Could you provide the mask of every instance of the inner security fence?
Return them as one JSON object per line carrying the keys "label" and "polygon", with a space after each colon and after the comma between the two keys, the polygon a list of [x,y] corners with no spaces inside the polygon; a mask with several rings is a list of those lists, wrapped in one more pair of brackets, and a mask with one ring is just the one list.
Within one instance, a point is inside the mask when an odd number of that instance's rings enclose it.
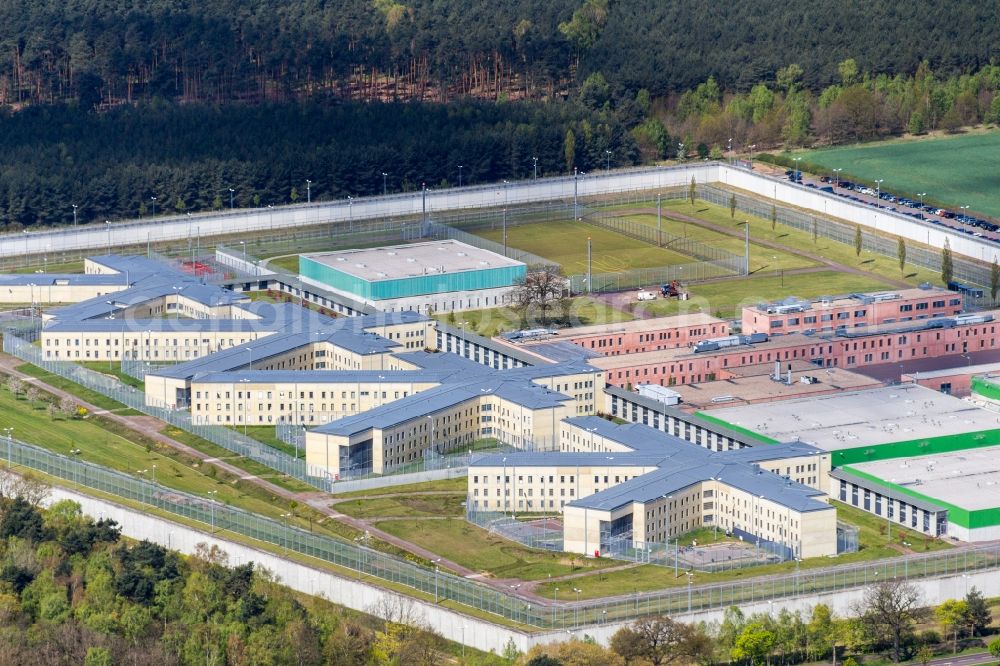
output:
{"label": "inner security fence", "polygon": [[210,499],[168,488],[150,480],[118,472],[75,458],[64,456],[7,436],[0,440],[0,456],[11,466],[31,469],[89,488],[160,509],[165,512],[202,523],[212,531],[225,530],[342,567],[366,581],[407,587],[439,602],[447,601],[510,621],[541,629],[564,629],[610,622],[621,622],[652,614],[673,614],[855,588],[891,578],[920,579],[1000,568],[1000,543],[821,569],[796,569],[777,575],[717,584],[697,584],[699,574],[678,577],[681,586],[653,592],[628,594],[602,600],[552,599],[527,598],[512,592],[425,566],[354,543],[302,529]]}

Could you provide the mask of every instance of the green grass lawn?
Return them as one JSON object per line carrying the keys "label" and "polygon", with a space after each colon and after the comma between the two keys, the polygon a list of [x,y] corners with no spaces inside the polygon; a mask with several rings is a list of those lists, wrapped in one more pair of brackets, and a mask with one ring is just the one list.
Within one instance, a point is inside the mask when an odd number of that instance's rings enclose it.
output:
{"label": "green grass lawn", "polygon": [[299,254],[290,254],[273,258],[268,261],[268,266],[273,268],[282,269],[294,274],[298,274],[299,268]]}
{"label": "green grass lawn", "polygon": [[[589,599],[620,594],[626,591],[646,591],[687,585],[687,577],[682,570],[677,578],[672,568],[655,565],[643,565],[608,573],[600,572],[573,579],[573,586],[581,590],[581,599]],[[841,554],[835,558],[820,557],[804,560],[800,566],[804,576],[808,578],[808,570],[843,564],[870,561],[899,556],[900,552],[890,547],[888,536],[879,529],[880,520],[875,516],[838,502],[833,502],[838,511],[838,518],[842,521],[859,527],[860,548],[858,552]],[[774,574],[786,573],[793,574],[797,568],[794,562],[783,563],[715,573],[694,573],[694,585],[736,581]],[[917,552],[924,552],[925,539],[922,534],[894,525],[892,543],[897,544],[903,540],[908,541]],[[553,582],[539,585],[535,591],[542,596],[551,596],[554,587],[565,589],[566,583]],[[928,540],[926,549],[931,551],[951,548],[950,544],[939,540]]]}
{"label": "green grass lawn", "polygon": [[[745,243],[742,237],[726,235],[705,227],[668,218],[662,216],[662,229],[666,232],[698,240],[712,247],[719,248],[740,256],[745,253]],[[752,231],[750,249],[751,273],[766,270],[803,268],[817,265],[816,261],[795,253],[768,248],[754,243]],[[663,203],[663,209],[698,218],[729,227],[735,227],[736,223],[729,219],[727,210],[725,221],[713,219],[708,214],[716,211],[699,201],[694,208],[685,202],[671,200]],[[623,218],[656,228],[657,223],[656,214],[646,215],[627,215]]]}
{"label": "green grass lawn", "polygon": [[192,447],[209,456],[219,458],[251,475],[259,477],[293,492],[315,492],[316,488],[294,478],[284,475],[269,467],[248,458],[242,457],[222,447],[202,438],[172,426],[167,425],[159,431],[170,438]]}
{"label": "green grass lawn", "polygon": [[55,374],[51,373],[29,363],[25,363],[15,367],[18,371],[39,379],[49,385],[67,392],[101,409],[112,411],[120,415],[139,415],[140,412],[127,407],[121,403]]}
{"label": "green grass lawn", "polygon": [[793,294],[802,298],[809,298],[860,291],[884,290],[890,286],[875,276],[868,277],[833,271],[821,271],[802,275],[775,276],[772,272],[756,275],[750,278],[739,278],[689,285],[690,300],[684,301],[659,299],[655,301],[641,303],[636,306],[655,316],[703,312],[725,318],[740,318],[742,306],[781,299]]}
{"label": "green grass lawn", "polygon": [[48,273],[84,273],[84,260],[77,260],[64,262],[52,261],[45,262],[36,257],[34,257],[32,265],[21,267],[8,272],[15,273],[34,273],[39,270],[43,270]]}
{"label": "green grass lawn", "polygon": [[[580,222],[566,221],[552,221],[508,228],[508,245],[540,256],[560,265],[567,275],[587,273],[587,237],[592,238],[593,272],[598,273],[618,272],[638,268],[690,263],[691,257],[672,251],[655,247],[647,243],[629,238],[614,232]],[[476,230],[476,235],[499,243],[503,241],[502,229]]]}
{"label": "green grass lawn", "polygon": [[294,445],[285,442],[276,436],[276,428],[273,426],[248,426],[244,428],[240,426],[229,426],[233,431],[238,432],[247,436],[270,447],[281,451],[289,455],[301,457],[304,453],[300,448],[298,451]]}
{"label": "green grass lawn", "polygon": [[[853,245],[819,237],[814,241],[811,232],[779,224],[772,231],[770,220],[741,213],[732,219],[728,207],[697,201],[694,207],[685,201],[671,200],[662,203],[664,210],[673,210],[721,226],[729,227],[742,233],[742,221],[749,221],[751,229],[751,272],[757,274],[789,267],[781,265],[783,260],[772,249],[754,244],[754,239],[764,240],[779,244],[792,254],[798,251],[817,255],[842,265],[863,270],[873,275],[918,284],[922,282],[939,283],[940,272],[908,263],[901,273],[896,258],[865,252],[858,256]],[[702,229],[696,225],[671,221],[671,232],[678,233],[679,226],[686,226],[690,235],[693,229]],[[656,226],[655,215],[636,215],[628,218]],[[734,238],[739,244],[739,253],[743,252],[743,242]],[[715,231],[703,230],[714,235],[719,236]]]}
{"label": "green grass lawn", "polygon": [[[467,331],[490,338],[498,333],[522,329],[521,317],[518,312],[510,308],[503,307],[454,313],[454,322],[449,314],[438,314],[434,317],[455,326],[459,326],[465,321]],[[583,326],[595,324],[614,323],[633,320],[633,315],[611,307],[605,303],[588,297],[581,296],[569,299],[568,320],[573,326]],[[528,327],[535,326],[529,321]]]}
{"label": "green grass lawn", "polygon": [[1000,181],[1000,130],[954,136],[877,142],[871,144],[828,148],[800,153],[805,161],[831,169],[843,168],[842,179],[884,180],[882,189],[912,193],[927,192],[927,200],[946,202],[953,208],[968,204],[973,212],[979,212],[996,218],[1000,217],[1000,203],[995,194]]}
{"label": "green grass lawn", "polygon": [[[333,507],[338,511],[359,518],[378,518],[433,517],[464,517],[464,509],[462,505],[466,497],[464,491],[448,495],[418,495],[364,499],[352,499],[337,503]],[[428,529],[433,529],[433,525],[427,525]]]}
{"label": "green grass lawn", "polygon": [[77,364],[100,373],[112,376],[123,383],[139,389],[144,389],[144,382],[121,371],[121,363],[115,362],[110,363],[99,361],[90,361],[86,362],[79,362]]}
{"label": "green grass lawn", "polygon": [[380,529],[439,553],[456,563],[477,571],[487,572],[497,578],[517,578],[523,580],[539,580],[551,576],[560,576],[600,569],[618,564],[612,560],[592,560],[579,555],[531,549],[493,535],[461,518],[445,518],[440,520],[398,520],[380,521],[378,525]]}
{"label": "green grass lawn", "polygon": [[[378,496],[394,494],[402,494],[418,492],[444,491],[448,492],[465,493],[467,489],[467,476],[458,478],[394,486],[389,486],[366,490],[354,491],[343,493],[333,493],[339,498],[368,498]],[[336,483],[333,488],[336,492]]]}

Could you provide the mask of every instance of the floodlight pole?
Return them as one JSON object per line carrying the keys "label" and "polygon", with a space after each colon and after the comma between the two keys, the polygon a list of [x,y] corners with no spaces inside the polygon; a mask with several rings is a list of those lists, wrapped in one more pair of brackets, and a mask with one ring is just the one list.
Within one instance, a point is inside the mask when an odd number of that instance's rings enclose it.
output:
{"label": "floodlight pole", "polygon": [[592,241],[591,237],[587,237],[587,289],[588,293],[592,293]]}

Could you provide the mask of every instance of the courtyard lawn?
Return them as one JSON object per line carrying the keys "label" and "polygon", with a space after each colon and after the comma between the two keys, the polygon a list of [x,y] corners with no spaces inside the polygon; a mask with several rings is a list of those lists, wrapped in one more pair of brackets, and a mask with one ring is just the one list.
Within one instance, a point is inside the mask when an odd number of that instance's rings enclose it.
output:
{"label": "courtyard lawn", "polygon": [[759,251],[764,256],[756,260],[753,239],[764,240],[780,244],[788,251],[809,253],[848,267],[861,269],[873,275],[916,284],[923,282],[940,283],[940,272],[908,263],[903,271],[900,270],[897,258],[863,251],[859,258],[852,244],[838,242],[827,238],[819,237],[814,241],[811,232],[783,225],[778,223],[772,231],[770,220],[738,212],[734,221],[726,207],[698,201],[692,212],[690,204],[674,200],[663,203],[664,209],[671,209],[720,226],[727,226],[741,232],[743,220],[750,222],[751,232],[751,270],[764,273],[767,269],[757,268],[758,264],[763,265],[770,259],[771,248],[760,247]]}
{"label": "courtyard lawn", "polygon": [[697,313],[702,312],[726,319],[740,319],[742,306],[778,300],[793,295],[803,298],[811,298],[862,291],[877,291],[892,287],[875,276],[867,276],[831,271],[812,272],[798,275],[776,275],[772,272],[756,275],[749,278],[737,278],[687,285],[690,297],[687,301],[661,299],[635,304],[634,314],[641,310],[651,316],[662,316],[683,313]]}
{"label": "courtyard lawn", "polygon": [[438,520],[388,520],[377,523],[380,529],[438,553],[456,563],[474,570],[484,572],[498,578],[516,578],[522,580],[536,580],[595,570],[620,564],[612,560],[594,560],[578,555],[531,549],[491,534],[485,530],[469,523],[463,518],[446,518]]}
{"label": "courtyard lawn", "polygon": [[[520,313],[511,308],[504,307],[458,312],[453,315],[444,313],[433,315],[438,319],[454,326],[460,326],[464,323],[467,331],[486,337],[491,337],[503,332],[542,326],[540,322],[522,322]],[[569,320],[559,325],[570,324],[574,326],[583,326],[595,324],[614,323],[633,320],[633,316],[596,299],[582,296],[570,299],[566,311]]]}
{"label": "courtyard lawn", "polygon": [[[662,231],[683,237],[692,238],[712,247],[722,249],[742,257],[745,252],[745,241],[740,235],[730,236],[702,226],[661,216]],[[752,230],[750,248],[750,269],[752,273],[767,270],[785,270],[815,266],[819,263],[794,252],[769,248],[754,243],[755,235]],[[713,219],[707,219],[704,214],[708,205],[699,201],[693,209],[688,203],[671,200],[662,203],[663,211],[671,211],[735,228],[736,223],[727,218],[725,224]],[[656,215],[637,214],[622,217],[654,228],[658,225]],[[742,233],[742,227],[736,229]]]}
{"label": "courtyard lawn", "polygon": [[[670,566],[642,565],[612,572],[600,572],[572,579],[573,586],[581,590],[580,598],[589,599],[618,595],[628,592],[644,592],[673,587],[686,587],[688,578],[682,569],[677,577]],[[841,554],[835,558],[820,557],[803,560],[799,567],[803,584],[807,587],[817,574],[809,574],[810,570],[842,564],[873,561],[900,556],[902,552],[890,546],[888,536],[878,527],[885,522],[872,515],[834,501],[837,508],[839,521],[860,527],[859,539],[860,547],[857,552]],[[693,572],[694,585],[739,581],[772,574],[796,575],[796,562],[782,563],[714,573]],[[921,534],[894,524],[891,544],[899,545],[903,540],[910,543],[912,549],[918,552],[944,550],[952,546],[941,540],[927,539]],[[553,588],[560,586],[559,580],[538,585],[536,592],[543,596],[552,596]],[[691,539],[681,537],[682,544]]]}
{"label": "courtyard lawn", "polygon": [[909,138],[861,145],[834,147],[799,153],[808,163],[824,167],[829,173],[834,168],[843,168],[841,178],[871,181],[883,178],[882,190],[913,195],[927,191],[926,199],[954,208],[969,204],[971,212],[1000,218],[1000,202],[995,195],[1000,182],[1000,130],[972,132],[955,136],[927,138]]}
{"label": "courtyard lawn", "polygon": [[424,492],[452,492],[465,494],[467,487],[467,476],[458,478],[394,486],[388,486],[372,489],[340,493],[336,493],[336,484],[334,484],[334,495],[340,498],[368,498],[385,495]]}
{"label": "courtyard lawn", "polygon": [[466,496],[465,491],[453,494],[443,495],[411,495],[378,497],[369,499],[353,499],[336,503],[333,507],[338,511],[357,518],[395,518],[418,517],[463,517],[465,510],[463,506]]}
{"label": "courtyard lawn", "polygon": [[[691,263],[691,257],[669,250],[658,248],[642,241],[632,239],[615,232],[581,222],[567,221],[554,221],[508,227],[508,245],[543,257],[561,266],[566,275],[587,273],[587,237],[592,239],[593,273],[619,272],[633,269]],[[477,235],[499,243],[504,242],[502,229],[476,230]]]}

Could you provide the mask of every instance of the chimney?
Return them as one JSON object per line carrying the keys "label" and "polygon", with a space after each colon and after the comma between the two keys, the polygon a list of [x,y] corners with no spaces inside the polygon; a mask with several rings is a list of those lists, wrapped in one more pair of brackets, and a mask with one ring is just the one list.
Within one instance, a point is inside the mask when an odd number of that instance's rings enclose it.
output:
{"label": "chimney", "polygon": [[774,373],[772,379],[775,381],[780,381],[781,379],[780,362],[777,360],[775,360],[774,365]]}
{"label": "chimney", "polygon": [[793,383],[792,378],[792,372],[791,365],[789,362],[788,366],[787,375],[787,384],[790,385]]}

